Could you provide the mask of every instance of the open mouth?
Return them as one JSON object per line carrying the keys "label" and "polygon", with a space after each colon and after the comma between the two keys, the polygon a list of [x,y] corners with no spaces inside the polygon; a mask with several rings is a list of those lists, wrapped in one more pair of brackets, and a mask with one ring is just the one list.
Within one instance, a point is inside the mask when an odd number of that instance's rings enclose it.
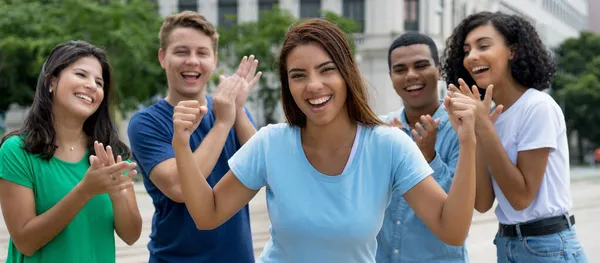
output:
{"label": "open mouth", "polygon": [[182,72],[181,74],[184,79],[188,81],[194,81],[198,79],[201,75],[200,73],[196,72]]}
{"label": "open mouth", "polygon": [[93,100],[92,98],[84,94],[78,93],[76,93],[75,96],[81,100],[89,104],[92,104]]}
{"label": "open mouth", "polygon": [[420,85],[420,84],[418,85],[411,85],[406,87],[405,90],[406,91],[411,95],[413,96],[417,96],[417,95],[421,94],[424,89],[424,85]]}
{"label": "open mouth", "polygon": [[321,109],[326,106],[327,103],[331,100],[332,96],[333,95],[325,95],[327,96],[323,96],[316,98],[312,99],[308,99],[307,101],[311,106],[311,107],[313,110],[317,110]]}
{"label": "open mouth", "polygon": [[471,70],[471,71],[474,75],[478,75],[483,73],[489,70],[489,67],[487,66],[476,66],[478,67],[473,67]]}

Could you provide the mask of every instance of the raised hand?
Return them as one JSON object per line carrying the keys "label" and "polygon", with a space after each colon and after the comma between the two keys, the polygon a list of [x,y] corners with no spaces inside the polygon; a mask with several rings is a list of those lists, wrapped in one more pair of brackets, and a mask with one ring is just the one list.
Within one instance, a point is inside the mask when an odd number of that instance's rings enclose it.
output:
{"label": "raised hand", "polygon": [[456,132],[460,142],[464,142],[468,140],[475,140],[475,118],[476,106],[479,101],[467,97],[461,94],[460,95],[465,97],[456,97],[456,91],[450,91],[444,101],[448,114],[451,125]]}
{"label": "raised hand", "polygon": [[404,126],[402,122],[398,117],[393,117],[395,118],[391,120],[389,124],[392,126],[402,129],[404,128]]}
{"label": "raised hand", "polygon": [[247,84],[246,80],[236,75],[228,77],[220,76],[220,82],[213,97],[213,109],[216,118],[216,122],[230,126],[231,126],[235,123],[236,111],[237,110],[236,103],[236,99],[240,90],[240,89],[247,88],[248,82]]}
{"label": "raised hand", "polygon": [[104,149],[102,144],[95,142],[94,147],[97,155],[91,155],[89,159],[90,163],[90,167],[86,173],[83,179],[80,183],[84,193],[93,196],[100,194],[112,194],[120,192],[121,190],[133,187],[132,178],[137,173],[134,169],[137,164],[122,161],[120,156],[118,156],[116,162],[112,154],[112,149],[109,150],[110,156]]}
{"label": "raised hand", "polygon": [[237,70],[236,75],[245,80],[245,82],[248,84],[243,87],[241,87],[237,95],[236,100],[236,108],[242,108],[246,102],[249,94],[253,88],[259,80],[263,72],[256,72],[258,65],[258,61],[252,54],[249,58],[245,56],[243,57]]}
{"label": "raised hand", "polygon": [[437,137],[437,129],[439,124],[440,118],[434,120],[431,116],[427,115],[423,115],[420,119],[422,121],[415,124],[415,128],[411,132],[415,141],[417,145],[428,162],[432,162],[435,157],[435,145]]}
{"label": "raised hand", "polygon": [[491,109],[493,89],[493,85],[488,86],[485,96],[482,102],[480,99],[481,97],[478,88],[474,85],[470,90],[466,82],[462,79],[458,80],[461,89],[459,89],[451,83],[449,86],[450,91],[452,91],[449,95],[453,101],[450,102],[459,101],[464,103],[468,103],[467,100],[470,99],[475,101],[476,110],[475,111],[476,116],[475,127],[476,130],[483,128],[491,122],[493,124],[501,114],[503,109],[503,105],[497,105],[493,112],[490,113]]}
{"label": "raised hand", "polygon": [[181,101],[175,106],[173,115],[174,135],[173,133],[174,139],[179,139],[184,141],[188,141],[191,134],[196,130],[200,123],[203,117],[207,112],[207,106],[201,106],[199,101],[195,100],[189,100],[187,101]]}

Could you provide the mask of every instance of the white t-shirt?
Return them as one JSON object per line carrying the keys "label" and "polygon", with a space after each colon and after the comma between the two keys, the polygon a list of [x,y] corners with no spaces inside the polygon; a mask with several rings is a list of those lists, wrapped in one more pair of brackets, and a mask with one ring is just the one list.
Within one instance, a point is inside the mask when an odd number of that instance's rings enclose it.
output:
{"label": "white t-shirt", "polygon": [[498,206],[495,211],[500,224],[516,224],[561,215],[570,211],[572,207],[572,201],[570,189],[570,181],[569,156],[565,119],[561,109],[551,96],[546,93],[530,88],[516,101],[514,105],[500,115],[495,124],[496,131],[512,163],[516,165],[518,152],[542,148],[550,148],[548,162],[544,176],[539,189],[531,203],[525,210],[517,211],[511,206],[492,176],[492,181],[495,194],[498,201]]}

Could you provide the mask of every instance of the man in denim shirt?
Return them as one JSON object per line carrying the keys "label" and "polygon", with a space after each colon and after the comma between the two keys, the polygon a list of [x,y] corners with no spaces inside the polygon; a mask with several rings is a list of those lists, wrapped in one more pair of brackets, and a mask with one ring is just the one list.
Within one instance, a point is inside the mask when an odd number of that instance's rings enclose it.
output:
{"label": "man in denim shirt", "polygon": [[[384,121],[398,127],[413,138],[434,172],[433,176],[445,191],[449,191],[454,175],[459,153],[459,142],[457,136],[450,123],[443,104],[438,95],[438,81],[441,76],[441,69],[436,45],[430,37],[416,32],[409,32],[400,36],[392,43],[388,53],[388,66],[394,88],[403,101],[404,107],[397,111],[381,117]],[[434,235],[418,217],[401,195],[394,193],[390,204],[386,211],[383,226],[377,238],[378,243],[377,258],[378,263],[401,263],[415,262],[424,263],[469,262],[465,245],[459,247],[447,245]]]}

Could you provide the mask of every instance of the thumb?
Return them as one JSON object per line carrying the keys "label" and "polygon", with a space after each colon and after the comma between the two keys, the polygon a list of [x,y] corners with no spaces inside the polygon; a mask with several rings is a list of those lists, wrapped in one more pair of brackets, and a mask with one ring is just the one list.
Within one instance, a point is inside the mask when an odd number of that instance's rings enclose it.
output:
{"label": "thumb", "polygon": [[219,82],[223,82],[226,78],[224,75],[220,75],[219,78]]}
{"label": "thumb", "polygon": [[200,115],[203,115],[207,113],[208,111],[208,109],[206,105],[202,105],[204,106],[200,106],[199,111],[200,109]]}
{"label": "thumb", "polygon": [[493,124],[498,118],[501,114],[503,110],[503,105],[498,105],[491,114],[490,116],[490,120],[491,120]]}
{"label": "thumb", "polygon": [[99,163],[98,159],[95,155],[91,155],[89,156],[90,168],[91,170],[95,170],[99,168]]}

